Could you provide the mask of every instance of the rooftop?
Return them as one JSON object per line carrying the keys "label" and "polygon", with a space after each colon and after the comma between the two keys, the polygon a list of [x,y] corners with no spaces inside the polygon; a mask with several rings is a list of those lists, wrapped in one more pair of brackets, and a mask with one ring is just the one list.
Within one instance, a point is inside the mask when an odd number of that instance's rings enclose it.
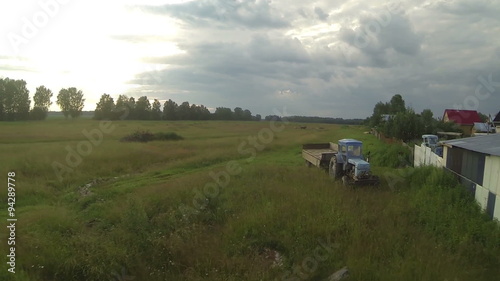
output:
{"label": "rooftop", "polygon": [[464,110],[446,109],[443,115],[447,115],[449,120],[451,120],[458,124],[463,125],[473,125],[473,123],[477,122],[481,122],[481,120],[476,110]]}
{"label": "rooftop", "polygon": [[457,147],[485,154],[491,155],[500,156],[500,134],[490,134],[490,135],[465,138],[443,141],[442,143],[447,146],[452,147]]}
{"label": "rooftop", "polygon": [[341,139],[340,138],[339,143],[350,144],[362,144],[362,142],[358,140],[352,139]]}
{"label": "rooftop", "polygon": [[475,122],[474,125],[474,129],[478,131],[479,132],[494,132],[494,128],[493,128],[487,123],[479,123]]}
{"label": "rooftop", "polygon": [[498,112],[498,114],[494,117],[493,122],[500,122],[500,112]]}

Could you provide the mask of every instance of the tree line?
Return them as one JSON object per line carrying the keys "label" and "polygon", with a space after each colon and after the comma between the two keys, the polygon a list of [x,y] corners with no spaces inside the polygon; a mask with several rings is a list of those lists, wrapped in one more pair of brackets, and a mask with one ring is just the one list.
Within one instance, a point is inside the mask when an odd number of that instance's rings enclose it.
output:
{"label": "tree line", "polygon": [[[305,123],[315,123],[336,124],[355,125],[359,125],[362,124],[364,120],[362,119],[351,119],[337,118],[327,117],[307,116],[289,116],[285,118],[290,122]],[[273,115],[274,119],[278,117]],[[269,118],[269,116],[265,119]]]}
{"label": "tree line", "polygon": [[178,104],[170,99],[166,101],[162,104],[157,98],[151,103],[147,96],[138,97],[137,101],[134,97],[128,97],[125,95],[119,95],[115,103],[114,99],[108,94],[103,94],[96,106],[94,113],[94,119],[101,120],[115,120],[119,119],[132,120],[229,120],[252,121],[260,121],[262,117],[258,114],[253,116],[250,110],[237,107],[233,110],[225,107],[217,107],[213,114],[203,105],[190,104],[188,101]]}
{"label": "tree line", "polygon": [[429,109],[424,109],[419,115],[410,107],[405,107],[405,102],[400,94],[396,94],[391,98],[390,102],[379,102],[375,105],[372,116],[367,119],[366,121],[368,125],[376,129],[388,137],[393,137],[407,142],[416,139],[420,139],[422,134],[435,134],[438,132],[461,132],[461,130],[454,122],[444,122],[433,117],[433,112]]}
{"label": "tree line", "polygon": [[[42,85],[37,88],[33,97],[33,108],[30,107],[31,103],[29,96],[29,91],[24,80],[18,80],[6,78],[0,78],[0,121],[40,120],[46,119],[50,107],[53,94],[51,90]],[[56,101],[65,117],[77,118],[81,114],[85,100],[81,91],[73,87],[68,88],[64,88],[60,90]]]}
{"label": "tree line", "polygon": [[[96,106],[94,113],[94,119],[101,120],[105,119],[112,120],[122,119],[131,120],[227,120],[260,121],[262,117],[258,114],[253,116],[250,110],[237,107],[233,109],[218,106],[213,114],[203,105],[197,105],[186,102],[178,104],[170,99],[162,104],[156,99],[151,103],[147,97],[143,96],[137,99],[120,94],[116,102],[109,94],[103,94]],[[43,120],[47,117],[52,102],[53,92],[43,85],[37,88],[33,97],[33,107],[31,107],[30,93],[26,86],[28,84],[23,80],[0,78],[0,121]],[[74,87],[60,89],[56,102],[65,118],[78,118],[82,113],[85,100],[83,92]]]}

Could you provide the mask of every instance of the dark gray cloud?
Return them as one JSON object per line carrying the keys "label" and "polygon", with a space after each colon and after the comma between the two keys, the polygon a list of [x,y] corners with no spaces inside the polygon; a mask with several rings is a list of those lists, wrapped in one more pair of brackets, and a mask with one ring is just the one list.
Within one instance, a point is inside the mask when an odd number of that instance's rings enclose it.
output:
{"label": "dark gray cloud", "polygon": [[266,62],[275,62],[280,61],[296,63],[305,63],[310,60],[308,54],[298,39],[284,38],[274,40],[265,35],[255,35],[252,39],[248,47],[248,50],[253,58]]}
{"label": "dark gray cloud", "polygon": [[420,50],[421,40],[421,35],[416,33],[408,17],[402,14],[390,13],[387,11],[379,11],[378,13],[367,15],[363,15],[359,20],[360,25],[356,29],[343,27],[340,31],[340,38],[346,43],[353,47],[358,49],[371,60],[370,66],[379,67],[390,67],[390,56],[403,55],[416,56]]}
{"label": "dark gray cloud", "polygon": [[315,6],[314,11],[318,18],[322,21],[326,21],[328,19],[329,15],[323,11],[320,7],[316,7]]}
{"label": "dark gray cloud", "polygon": [[432,2],[428,5],[438,11],[458,16],[465,16],[469,20],[473,20],[475,21],[482,18],[487,17],[498,19],[498,15],[500,14],[500,8],[495,1],[487,0],[478,1],[458,0],[453,1],[442,1]]}
{"label": "dark gray cloud", "polygon": [[216,26],[220,28],[231,28],[235,25],[248,28],[283,28],[289,26],[289,24],[278,11],[270,3],[270,1],[252,0],[248,1],[226,0],[201,0],[175,4],[168,4],[161,6],[142,6],[143,10],[157,14],[162,14],[170,16],[197,27],[203,27]]}
{"label": "dark gray cloud", "polygon": [[[135,82],[143,85],[135,91],[164,99],[171,98],[179,102],[186,100],[211,106],[247,107],[255,113],[272,114],[272,108],[288,107],[290,114],[330,116],[349,118],[363,118],[369,116],[378,101],[389,101],[393,94],[399,94],[418,112],[428,107],[439,117],[445,109],[459,106],[487,113],[498,112],[500,105],[500,41],[497,37],[500,21],[491,14],[499,10],[500,2],[486,1],[446,1],[427,3],[402,2],[391,5],[381,1],[316,1],[306,4],[298,1],[272,2],[256,0],[248,2],[206,1],[194,1],[181,4],[144,8],[150,12],[175,18],[185,24],[176,42],[184,54],[155,58],[146,58],[148,62],[165,65],[166,69],[152,73],[142,73]],[[153,81],[147,80],[148,75],[161,78]],[[475,91],[479,86],[481,91],[479,96]]]}

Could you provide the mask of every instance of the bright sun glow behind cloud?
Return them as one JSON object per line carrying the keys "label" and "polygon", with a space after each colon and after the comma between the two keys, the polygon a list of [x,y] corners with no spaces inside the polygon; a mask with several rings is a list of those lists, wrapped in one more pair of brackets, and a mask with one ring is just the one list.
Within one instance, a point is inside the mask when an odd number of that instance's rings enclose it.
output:
{"label": "bright sun glow behind cloud", "polygon": [[[9,56],[0,57],[2,64],[12,66],[11,70],[4,72],[1,76],[27,80],[31,95],[39,85],[44,85],[52,89],[55,96],[61,87],[76,87],[85,93],[87,101],[85,110],[93,110],[98,99],[102,93],[108,93],[113,96],[123,93],[128,89],[137,86],[129,83],[139,73],[159,68],[142,61],[146,57],[167,56],[180,53],[173,39],[177,32],[175,22],[167,18],[144,13],[133,5],[140,4],[159,4],[158,1],[113,1],[55,1],[40,1],[53,4],[48,9],[41,6],[38,1],[1,3],[1,15],[7,24],[2,24],[1,33],[7,35],[0,45],[1,53]],[[23,35],[23,31],[34,31],[25,26],[27,21],[33,24],[36,30],[27,36]],[[58,111],[58,107],[54,104],[51,109]]]}

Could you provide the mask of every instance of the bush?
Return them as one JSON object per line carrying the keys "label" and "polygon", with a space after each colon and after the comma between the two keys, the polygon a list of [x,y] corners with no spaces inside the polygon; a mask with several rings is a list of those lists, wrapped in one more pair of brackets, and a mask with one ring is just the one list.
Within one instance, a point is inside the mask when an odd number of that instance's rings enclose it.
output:
{"label": "bush", "polygon": [[122,138],[121,137],[121,141],[126,142],[146,142],[158,140],[160,141],[173,140],[181,140],[184,138],[174,132],[160,133],[162,132],[156,133],[154,134],[148,131],[143,130],[139,130],[135,132]]}
{"label": "bush", "polygon": [[498,252],[500,248],[500,226],[486,215],[475,201],[473,196],[461,186],[452,174],[434,167],[424,167],[416,169],[409,179],[415,188],[411,194],[408,204],[416,209],[416,222],[439,240],[441,245],[455,253],[462,256],[467,260],[481,260],[482,264],[495,265],[498,261]]}
{"label": "bush", "polygon": [[411,156],[411,151],[407,148],[401,145],[397,144],[390,144],[392,145],[378,147],[372,151],[370,158],[370,162],[377,166],[383,166],[387,167],[396,168],[404,167],[412,165]]}
{"label": "bush", "polygon": [[182,140],[183,138],[183,137],[179,135],[174,132],[170,132],[164,133],[159,132],[159,133],[154,134],[154,140]]}
{"label": "bush", "polygon": [[48,114],[46,109],[38,107],[34,107],[30,112],[30,119],[33,120],[42,120],[46,119],[47,115]]}

